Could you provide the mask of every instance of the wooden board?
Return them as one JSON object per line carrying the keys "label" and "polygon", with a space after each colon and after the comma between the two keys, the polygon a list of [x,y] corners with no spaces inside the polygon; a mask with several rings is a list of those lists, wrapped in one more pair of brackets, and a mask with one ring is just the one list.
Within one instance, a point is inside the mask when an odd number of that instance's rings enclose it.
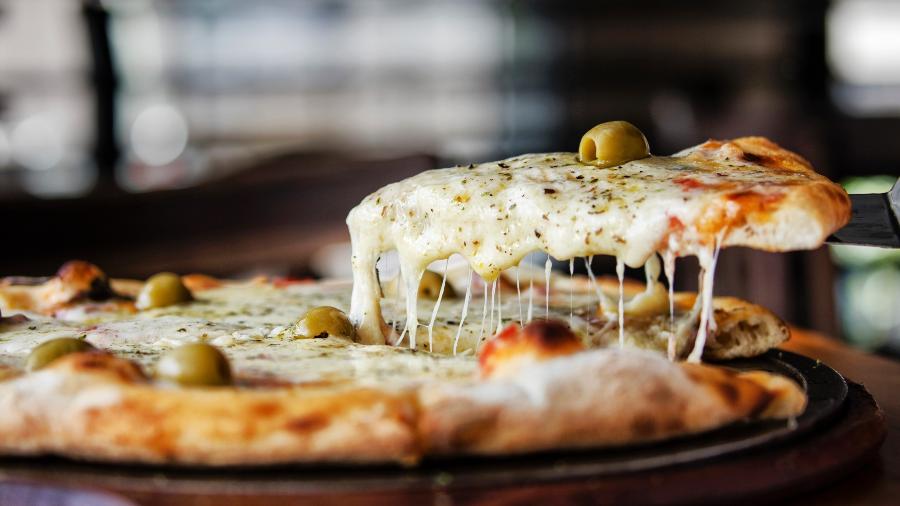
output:
{"label": "wooden board", "polygon": [[[0,463],[0,504],[129,504],[130,499],[142,504],[360,504],[389,503],[393,505],[430,503],[446,499],[502,504],[523,501],[632,501],[647,503],[717,502],[761,498],[772,499],[802,492],[848,472],[877,450],[885,434],[884,417],[872,398],[860,385],[850,384],[844,404],[805,429],[801,419],[792,437],[764,438],[752,446],[734,444],[746,440],[728,433],[743,428],[735,427],[696,438],[616,452],[582,452],[574,454],[544,454],[525,458],[430,462],[418,469],[275,468],[260,470],[203,471],[87,465],[56,459],[19,459]],[[818,381],[827,378],[829,368],[817,365]],[[811,384],[811,406],[815,406],[816,384]],[[750,431],[742,434],[758,438],[761,434]]]}

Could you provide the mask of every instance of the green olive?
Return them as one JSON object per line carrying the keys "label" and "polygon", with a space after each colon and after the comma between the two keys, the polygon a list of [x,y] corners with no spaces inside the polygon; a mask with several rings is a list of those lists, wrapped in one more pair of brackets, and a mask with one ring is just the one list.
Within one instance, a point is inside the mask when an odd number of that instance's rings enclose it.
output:
{"label": "green olive", "polygon": [[179,276],[172,273],[165,272],[156,274],[151,277],[146,281],[137,298],[136,305],[138,309],[148,309],[168,306],[185,302],[192,300],[191,293],[184,284]]}
{"label": "green olive", "polygon": [[579,145],[579,158],[582,163],[589,163],[603,168],[622,164],[634,160],[645,158],[649,156],[649,146],[647,140],[641,131],[633,125],[625,121],[612,121],[597,125],[584,134]]}
{"label": "green olive", "polygon": [[[420,280],[418,292],[418,297],[430,300],[437,300],[439,296],[444,277],[430,270],[425,270]],[[456,293],[450,284],[446,283],[444,287],[444,292],[443,297],[448,298],[452,298],[456,297]]]}
{"label": "green olive", "polygon": [[29,371],[34,371],[42,368],[59,358],[68,354],[93,350],[96,348],[88,342],[82,339],[72,338],[56,338],[44,342],[32,349],[26,361],[26,369]]}
{"label": "green olive", "polygon": [[336,337],[355,338],[355,329],[346,314],[339,309],[329,306],[321,306],[309,310],[297,324],[297,334],[303,337],[310,338],[334,336]]}
{"label": "green olive", "polygon": [[216,386],[231,384],[231,372],[228,360],[222,352],[214,346],[203,343],[190,343],[171,350],[162,355],[156,366],[156,377],[161,380],[185,386]]}

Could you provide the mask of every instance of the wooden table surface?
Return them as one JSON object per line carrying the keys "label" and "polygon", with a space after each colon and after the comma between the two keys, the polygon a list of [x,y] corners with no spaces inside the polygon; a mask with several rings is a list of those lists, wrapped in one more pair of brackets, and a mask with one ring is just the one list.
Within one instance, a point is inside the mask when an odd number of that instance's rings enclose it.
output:
{"label": "wooden table surface", "polygon": [[842,505],[856,504],[877,505],[900,505],[900,362],[858,351],[834,339],[815,333],[793,329],[792,339],[783,348],[820,360],[838,371],[847,378],[863,385],[874,397],[886,415],[888,427],[887,437],[877,458],[832,486],[793,500],[791,504]]}

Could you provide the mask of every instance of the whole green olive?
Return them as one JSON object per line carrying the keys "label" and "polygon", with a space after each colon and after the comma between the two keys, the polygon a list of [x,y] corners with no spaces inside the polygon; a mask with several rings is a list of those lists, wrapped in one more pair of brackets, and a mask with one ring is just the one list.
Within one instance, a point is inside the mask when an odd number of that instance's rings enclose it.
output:
{"label": "whole green olive", "polygon": [[625,121],[612,121],[597,125],[584,134],[579,145],[579,158],[582,163],[589,163],[603,168],[622,164],[634,160],[645,158],[649,156],[649,145],[644,135],[637,127]]}
{"label": "whole green olive", "polygon": [[309,310],[299,321],[296,328],[298,336],[312,338],[333,336],[336,337],[355,338],[355,328],[345,313],[339,309],[329,306],[321,306]]}
{"label": "whole green olive", "polygon": [[59,358],[68,354],[93,350],[96,348],[88,342],[82,339],[66,337],[53,339],[44,342],[32,349],[26,360],[26,369],[29,371],[34,371],[42,368]]}
{"label": "whole green olive", "polygon": [[157,379],[185,386],[218,386],[231,384],[231,369],[227,358],[220,350],[213,346],[205,343],[189,343],[173,349],[162,355],[157,363],[155,373]]}
{"label": "whole green olive", "polygon": [[151,277],[146,281],[137,298],[136,305],[138,309],[148,309],[168,306],[185,302],[192,300],[193,297],[178,275],[171,273],[165,272],[156,274]]}
{"label": "whole green olive", "polygon": [[[439,296],[444,277],[430,270],[425,270],[422,276],[419,284],[418,293],[419,298],[424,298],[430,300],[437,300]],[[456,297],[455,291],[449,283],[445,283],[443,297],[450,298]]]}

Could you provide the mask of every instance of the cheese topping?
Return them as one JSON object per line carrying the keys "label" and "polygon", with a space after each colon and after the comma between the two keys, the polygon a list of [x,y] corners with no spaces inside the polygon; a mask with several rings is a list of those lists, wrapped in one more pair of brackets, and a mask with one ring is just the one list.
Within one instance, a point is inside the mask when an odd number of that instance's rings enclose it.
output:
{"label": "cheese topping", "polygon": [[[468,313],[473,300],[492,292],[469,271],[453,283],[462,292],[462,283],[467,283],[466,297],[417,301],[419,313],[436,315],[432,327],[434,353],[389,345],[364,345],[340,338],[300,338],[294,331],[296,321],[310,308],[326,304],[347,310],[350,300],[351,284],[330,282],[282,287],[257,282],[224,283],[221,287],[197,292],[192,302],[138,312],[94,312],[89,318],[64,320],[32,313],[0,320],[0,364],[20,368],[31,350],[44,341],[61,337],[80,337],[100,348],[136,361],[151,371],[162,353],[186,343],[205,342],[218,346],[228,357],[237,376],[270,379],[292,383],[350,381],[400,387],[428,380],[468,381],[476,375],[478,368],[474,353],[493,331],[486,309],[482,321]],[[554,274],[552,282],[561,289],[547,297],[549,317],[560,320],[571,319],[571,326],[586,347],[618,346],[619,339],[614,312],[611,321],[596,313],[596,293],[582,289],[576,282],[565,288],[568,278]],[[663,350],[668,337],[666,317],[640,315],[626,321],[626,346]],[[542,284],[526,283],[516,291],[499,279],[494,285],[496,311],[508,323],[521,307],[522,298],[538,293],[544,299],[547,292]],[[389,325],[403,324],[406,302],[390,296],[381,301]],[[507,283],[516,274],[532,277],[525,268],[505,274]],[[680,341],[679,354],[686,354],[687,341]],[[545,275],[543,269],[535,269],[539,280]],[[627,309],[640,295],[625,303]],[[83,314],[69,311],[70,316]]]}
{"label": "cheese topping", "polygon": [[[739,231],[738,237],[747,237],[746,224],[733,219],[742,212],[740,203],[723,202],[723,195],[765,195],[777,200],[779,190],[770,186],[771,171],[740,158],[698,158],[689,150],[674,156],[649,157],[605,169],[580,163],[574,153],[529,154],[494,162],[427,171],[383,188],[365,198],[347,217],[351,237],[354,282],[350,316],[363,343],[383,344],[389,330],[382,319],[375,263],[382,252],[397,250],[408,294],[406,323],[403,333],[415,349],[418,321],[414,287],[428,264],[456,253],[463,255],[476,273],[490,283],[532,251],[543,251],[560,260],[603,254],[616,256],[619,273],[625,266],[640,267],[660,252],[665,259],[696,254],[709,281],[703,283],[701,319],[709,321],[715,253],[718,246],[729,244],[729,232]],[[808,181],[809,175],[800,171],[780,174],[780,186]],[[705,329],[700,330],[693,359],[700,356]],[[627,311],[620,303],[617,317],[620,327]],[[778,245],[785,249],[809,246],[805,243]],[[602,310],[611,309],[601,296]]]}
{"label": "cheese topping", "polygon": [[[26,312],[27,318],[0,319],[0,364],[20,368],[32,349],[41,343],[57,337],[81,337],[99,348],[136,361],[151,371],[162,353],[186,343],[205,342],[218,346],[226,353],[236,374],[245,377],[269,379],[293,383],[350,381],[400,387],[430,379],[469,380],[477,371],[477,364],[470,353],[457,356],[425,353],[392,346],[367,346],[339,338],[301,338],[293,333],[294,323],[312,307],[327,305],[348,309],[351,286],[346,282],[330,282],[293,285],[281,288],[265,283],[226,283],[222,287],[198,292],[192,302],[134,313],[124,312],[92,313],[89,318],[64,320]],[[449,313],[442,311],[437,323],[443,336],[448,325]],[[400,308],[387,304],[387,316],[392,319],[401,319]],[[462,335],[463,349],[468,349],[475,341],[468,332]],[[84,316],[79,313],[69,311],[69,316]]]}

